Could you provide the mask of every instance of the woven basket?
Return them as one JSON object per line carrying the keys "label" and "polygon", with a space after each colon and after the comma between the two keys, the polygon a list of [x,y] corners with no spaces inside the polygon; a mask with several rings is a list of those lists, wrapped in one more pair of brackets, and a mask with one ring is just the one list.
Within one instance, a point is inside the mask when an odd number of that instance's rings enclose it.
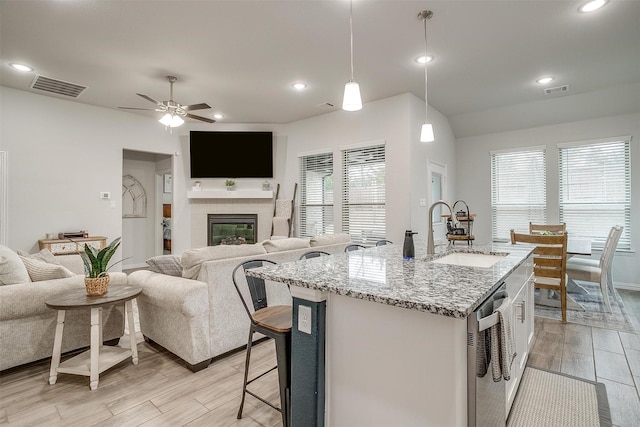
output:
{"label": "woven basket", "polygon": [[95,278],[84,277],[86,291],[87,295],[92,296],[101,296],[107,293],[110,276],[106,275],[101,277]]}

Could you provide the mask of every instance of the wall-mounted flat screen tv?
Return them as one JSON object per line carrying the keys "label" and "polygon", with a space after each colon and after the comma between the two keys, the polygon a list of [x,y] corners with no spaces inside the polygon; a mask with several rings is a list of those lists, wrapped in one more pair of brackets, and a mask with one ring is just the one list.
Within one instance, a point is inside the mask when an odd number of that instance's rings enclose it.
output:
{"label": "wall-mounted flat screen tv", "polygon": [[273,132],[259,131],[190,131],[190,170],[191,178],[273,178]]}

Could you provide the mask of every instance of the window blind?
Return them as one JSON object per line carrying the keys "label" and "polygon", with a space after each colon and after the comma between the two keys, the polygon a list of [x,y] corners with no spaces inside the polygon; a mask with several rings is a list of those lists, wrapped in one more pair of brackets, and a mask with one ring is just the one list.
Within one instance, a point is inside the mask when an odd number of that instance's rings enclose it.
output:
{"label": "window blind", "polygon": [[544,147],[533,147],[528,149],[508,151],[491,152],[491,196],[492,218],[492,239],[498,241],[505,241],[510,239],[510,230],[513,229],[517,232],[529,233],[529,222],[540,223],[546,223],[547,219],[546,202],[546,159]]}
{"label": "window blind", "polygon": [[385,238],[386,229],[385,198],[385,145],[377,145],[343,150],[342,227],[342,231],[349,234],[353,242],[366,243],[371,243]]}
{"label": "window blind", "polygon": [[334,234],[334,218],[333,211],[334,207],[333,184],[333,153],[324,153],[322,154],[307,155],[299,157],[299,166],[301,189],[300,211],[299,218],[299,233],[301,237],[310,237],[321,234]]}
{"label": "window blind", "polygon": [[631,250],[631,178],[630,155],[630,138],[571,144],[559,144],[559,195],[560,221],[567,223],[567,232],[571,235],[592,238],[592,248],[602,249],[612,226],[617,225],[625,226],[617,248]]}
{"label": "window blind", "polygon": [[386,228],[385,199],[385,152],[384,145],[372,146],[343,150],[342,203],[342,231],[350,235],[352,241],[360,243],[371,243],[385,238]]}

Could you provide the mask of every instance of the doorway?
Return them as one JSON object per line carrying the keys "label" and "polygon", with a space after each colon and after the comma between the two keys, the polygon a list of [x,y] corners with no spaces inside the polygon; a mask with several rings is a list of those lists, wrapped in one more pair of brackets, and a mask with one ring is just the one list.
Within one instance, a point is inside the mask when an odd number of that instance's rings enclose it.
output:
{"label": "doorway", "polygon": [[[429,207],[435,202],[439,200],[443,200],[447,201],[447,166],[435,162],[428,161],[427,166],[427,170],[429,183],[428,188],[428,195]],[[434,242],[443,242],[446,236],[446,220],[441,215],[448,213],[444,206],[438,205],[433,210],[432,214],[434,237]]]}
{"label": "doorway", "polygon": [[[122,242],[121,246],[123,258],[127,260],[123,262],[123,269],[147,268],[146,259],[166,253],[171,253],[170,244],[170,238],[168,244],[169,250],[165,252],[165,237],[166,227],[163,225],[166,211],[171,212],[173,203],[172,156],[167,154],[129,150],[124,149],[123,154],[123,197]],[[124,210],[130,206],[129,199],[133,192],[136,202],[134,210]],[[131,182],[135,182],[135,186],[131,186]],[[139,193],[145,196],[140,198]]]}

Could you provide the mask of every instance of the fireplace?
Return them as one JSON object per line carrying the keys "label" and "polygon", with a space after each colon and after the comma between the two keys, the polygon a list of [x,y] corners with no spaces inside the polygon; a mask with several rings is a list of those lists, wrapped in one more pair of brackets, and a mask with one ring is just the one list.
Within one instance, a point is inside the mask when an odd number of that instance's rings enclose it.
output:
{"label": "fireplace", "polygon": [[208,246],[224,245],[253,244],[257,242],[257,214],[208,214],[207,239]]}

